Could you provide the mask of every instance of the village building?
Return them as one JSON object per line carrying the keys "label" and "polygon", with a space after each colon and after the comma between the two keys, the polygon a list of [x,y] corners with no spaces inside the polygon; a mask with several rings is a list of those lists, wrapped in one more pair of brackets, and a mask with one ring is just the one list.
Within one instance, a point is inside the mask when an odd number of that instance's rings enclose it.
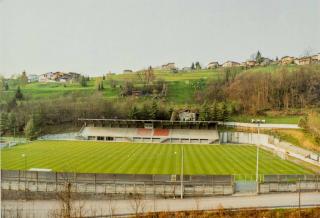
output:
{"label": "village building", "polygon": [[291,56],[285,56],[280,59],[280,63],[283,65],[291,64],[295,62],[294,61],[295,58]]}
{"label": "village building", "polygon": [[81,74],[73,72],[69,72],[68,74],[70,75],[73,80],[76,80],[80,78]]}
{"label": "village building", "polygon": [[216,61],[212,61],[214,62],[211,62],[207,65],[207,69],[214,69],[219,67],[219,63]]}
{"label": "village building", "polygon": [[191,67],[184,67],[183,66],[182,71],[191,71]]}
{"label": "village building", "polygon": [[167,69],[172,70],[176,69],[175,63],[171,62],[173,63],[169,63],[162,65],[162,69]]}
{"label": "village building", "polygon": [[256,65],[256,61],[252,60],[249,60],[245,62],[245,66],[248,67],[254,67]]}
{"label": "village building", "polygon": [[259,64],[262,66],[266,66],[274,63],[274,61],[268,58],[263,58],[263,61]]}
{"label": "village building", "polygon": [[240,66],[240,63],[232,61],[228,61],[224,63],[223,62],[222,67],[235,67]]}
{"label": "village building", "polygon": [[38,82],[39,78],[39,75],[31,74],[27,76],[28,78],[28,83],[37,82]]}
{"label": "village building", "polygon": [[46,83],[49,82],[55,82],[52,77],[53,77],[53,73],[52,72],[48,72],[48,73],[43,74],[39,76],[39,80],[37,81]]}
{"label": "village building", "polygon": [[312,58],[309,56],[304,57],[298,58],[294,60],[294,63],[298,65],[307,65],[312,63]]}
{"label": "village building", "polygon": [[178,117],[180,121],[196,121],[197,119],[197,112],[195,111],[193,111],[189,109],[184,109],[186,110],[182,110],[178,112]]}
{"label": "village building", "polygon": [[80,77],[81,75],[77,73],[72,72],[68,73],[58,72],[51,72],[47,73],[40,75],[38,81],[41,82],[46,82],[44,83],[51,82],[59,82],[64,83],[68,82],[77,81]]}
{"label": "village building", "polygon": [[317,54],[312,56],[311,57],[313,62],[318,63],[320,63],[320,53]]}

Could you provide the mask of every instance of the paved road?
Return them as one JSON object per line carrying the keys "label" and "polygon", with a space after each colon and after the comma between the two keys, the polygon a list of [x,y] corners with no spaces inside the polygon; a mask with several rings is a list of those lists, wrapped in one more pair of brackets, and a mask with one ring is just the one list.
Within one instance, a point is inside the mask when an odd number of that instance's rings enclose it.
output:
{"label": "paved road", "polygon": [[[135,208],[134,203],[140,203],[144,209],[142,211],[168,211],[191,210],[199,209],[203,210],[215,209],[220,207],[229,208],[260,207],[284,207],[299,206],[298,193],[279,193],[277,194],[271,194],[247,196],[238,196],[216,197],[192,199],[169,199],[147,200],[139,202],[135,202],[132,200],[115,200],[111,202],[106,200],[99,200],[77,201],[73,202],[76,207],[82,206],[86,215],[94,213],[97,215],[109,215],[112,207],[113,214],[124,214],[133,213]],[[23,214],[28,213],[37,217],[47,217],[48,211],[59,208],[59,202],[54,200],[32,201],[9,201],[5,200],[1,202],[2,209],[12,209],[19,208],[24,210]],[[320,206],[320,192],[315,192],[311,193],[301,193],[301,206],[316,205]]]}

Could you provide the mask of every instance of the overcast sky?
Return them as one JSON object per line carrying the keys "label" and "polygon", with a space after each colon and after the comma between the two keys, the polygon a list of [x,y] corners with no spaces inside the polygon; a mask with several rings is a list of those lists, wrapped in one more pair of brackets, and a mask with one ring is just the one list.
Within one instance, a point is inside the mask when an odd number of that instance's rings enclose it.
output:
{"label": "overcast sky", "polygon": [[0,73],[6,75],[17,74],[24,70],[28,73],[34,73],[38,74],[53,71],[71,71],[92,75],[96,75],[108,72],[120,72],[125,69],[140,69],[150,65],[155,66],[174,61],[178,67],[190,66],[192,61],[199,61],[202,65],[214,60],[221,62],[229,60],[242,61],[249,59],[251,55],[259,49],[264,56],[272,58],[288,55],[301,56],[307,49],[317,54],[320,50],[320,0],[188,0],[13,0],[0,0],[1,38]]}

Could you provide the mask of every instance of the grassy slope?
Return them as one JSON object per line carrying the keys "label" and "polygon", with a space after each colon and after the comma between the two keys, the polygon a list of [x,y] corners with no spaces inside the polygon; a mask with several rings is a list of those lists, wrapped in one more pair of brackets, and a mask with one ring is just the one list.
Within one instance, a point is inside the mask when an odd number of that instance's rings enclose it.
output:
{"label": "grassy slope", "polygon": [[[23,154],[27,154],[27,168],[49,168],[56,171],[110,173],[167,174],[179,174],[181,165],[181,145],[116,143],[96,142],[64,141],[36,141],[36,142],[3,149],[1,153],[1,169],[25,169]],[[252,146],[226,145],[184,145],[184,174],[227,174],[254,175],[255,171],[256,148]],[[293,163],[281,159],[267,152],[262,150],[260,154],[260,174],[296,174],[311,173],[311,172]]]}
{"label": "grassy slope", "polygon": [[301,147],[320,153],[320,146],[311,135],[311,134],[303,130],[283,130],[277,129],[279,130],[275,130],[267,131],[267,133],[276,135],[277,136],[282,140],[293,144],[294,145]]}

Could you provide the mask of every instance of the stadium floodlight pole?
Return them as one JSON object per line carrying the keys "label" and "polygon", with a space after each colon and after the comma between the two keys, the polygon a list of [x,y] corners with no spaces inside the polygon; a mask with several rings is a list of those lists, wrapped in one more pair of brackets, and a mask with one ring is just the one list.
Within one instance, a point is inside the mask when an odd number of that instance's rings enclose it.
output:
{"label": "stadium floodlight pole", "polygon": [[24,162],[25,168],[24,166],[25,172],[24,171],[25,178],[24,185],[25,189],[25,193],[26,195],[26,190],[27,186],[26,188],[27,181],[26,183],[27,178],[26,174],[27,168],[27,158],[26,160],[27,157],[25,153],[23,153],[22,156],[24,158]]}
{"label": "stadium floodlight pole", "polygon": [[184,155],[184,150],[183,150],[184,148],[182,144],[181,148],[182,146],[181,157],[181,177],[180,179],[181,183],[180,187],[181,185],[181,199],[183,199],[183,175],[184,171],[183,173],[184,166],[183,163],[184,165],[184,159],[183,161]]}
{"label": "stadium floodlight pole", "polygon": [[259,192],[259,155],[260,139],[260,129],[259,131],[260,125],[260,121],[258,121],[257,129],[258,131],[258,142],[257,147],[256,162],[256,186],[257,184],[256,191],[258,195]]}

